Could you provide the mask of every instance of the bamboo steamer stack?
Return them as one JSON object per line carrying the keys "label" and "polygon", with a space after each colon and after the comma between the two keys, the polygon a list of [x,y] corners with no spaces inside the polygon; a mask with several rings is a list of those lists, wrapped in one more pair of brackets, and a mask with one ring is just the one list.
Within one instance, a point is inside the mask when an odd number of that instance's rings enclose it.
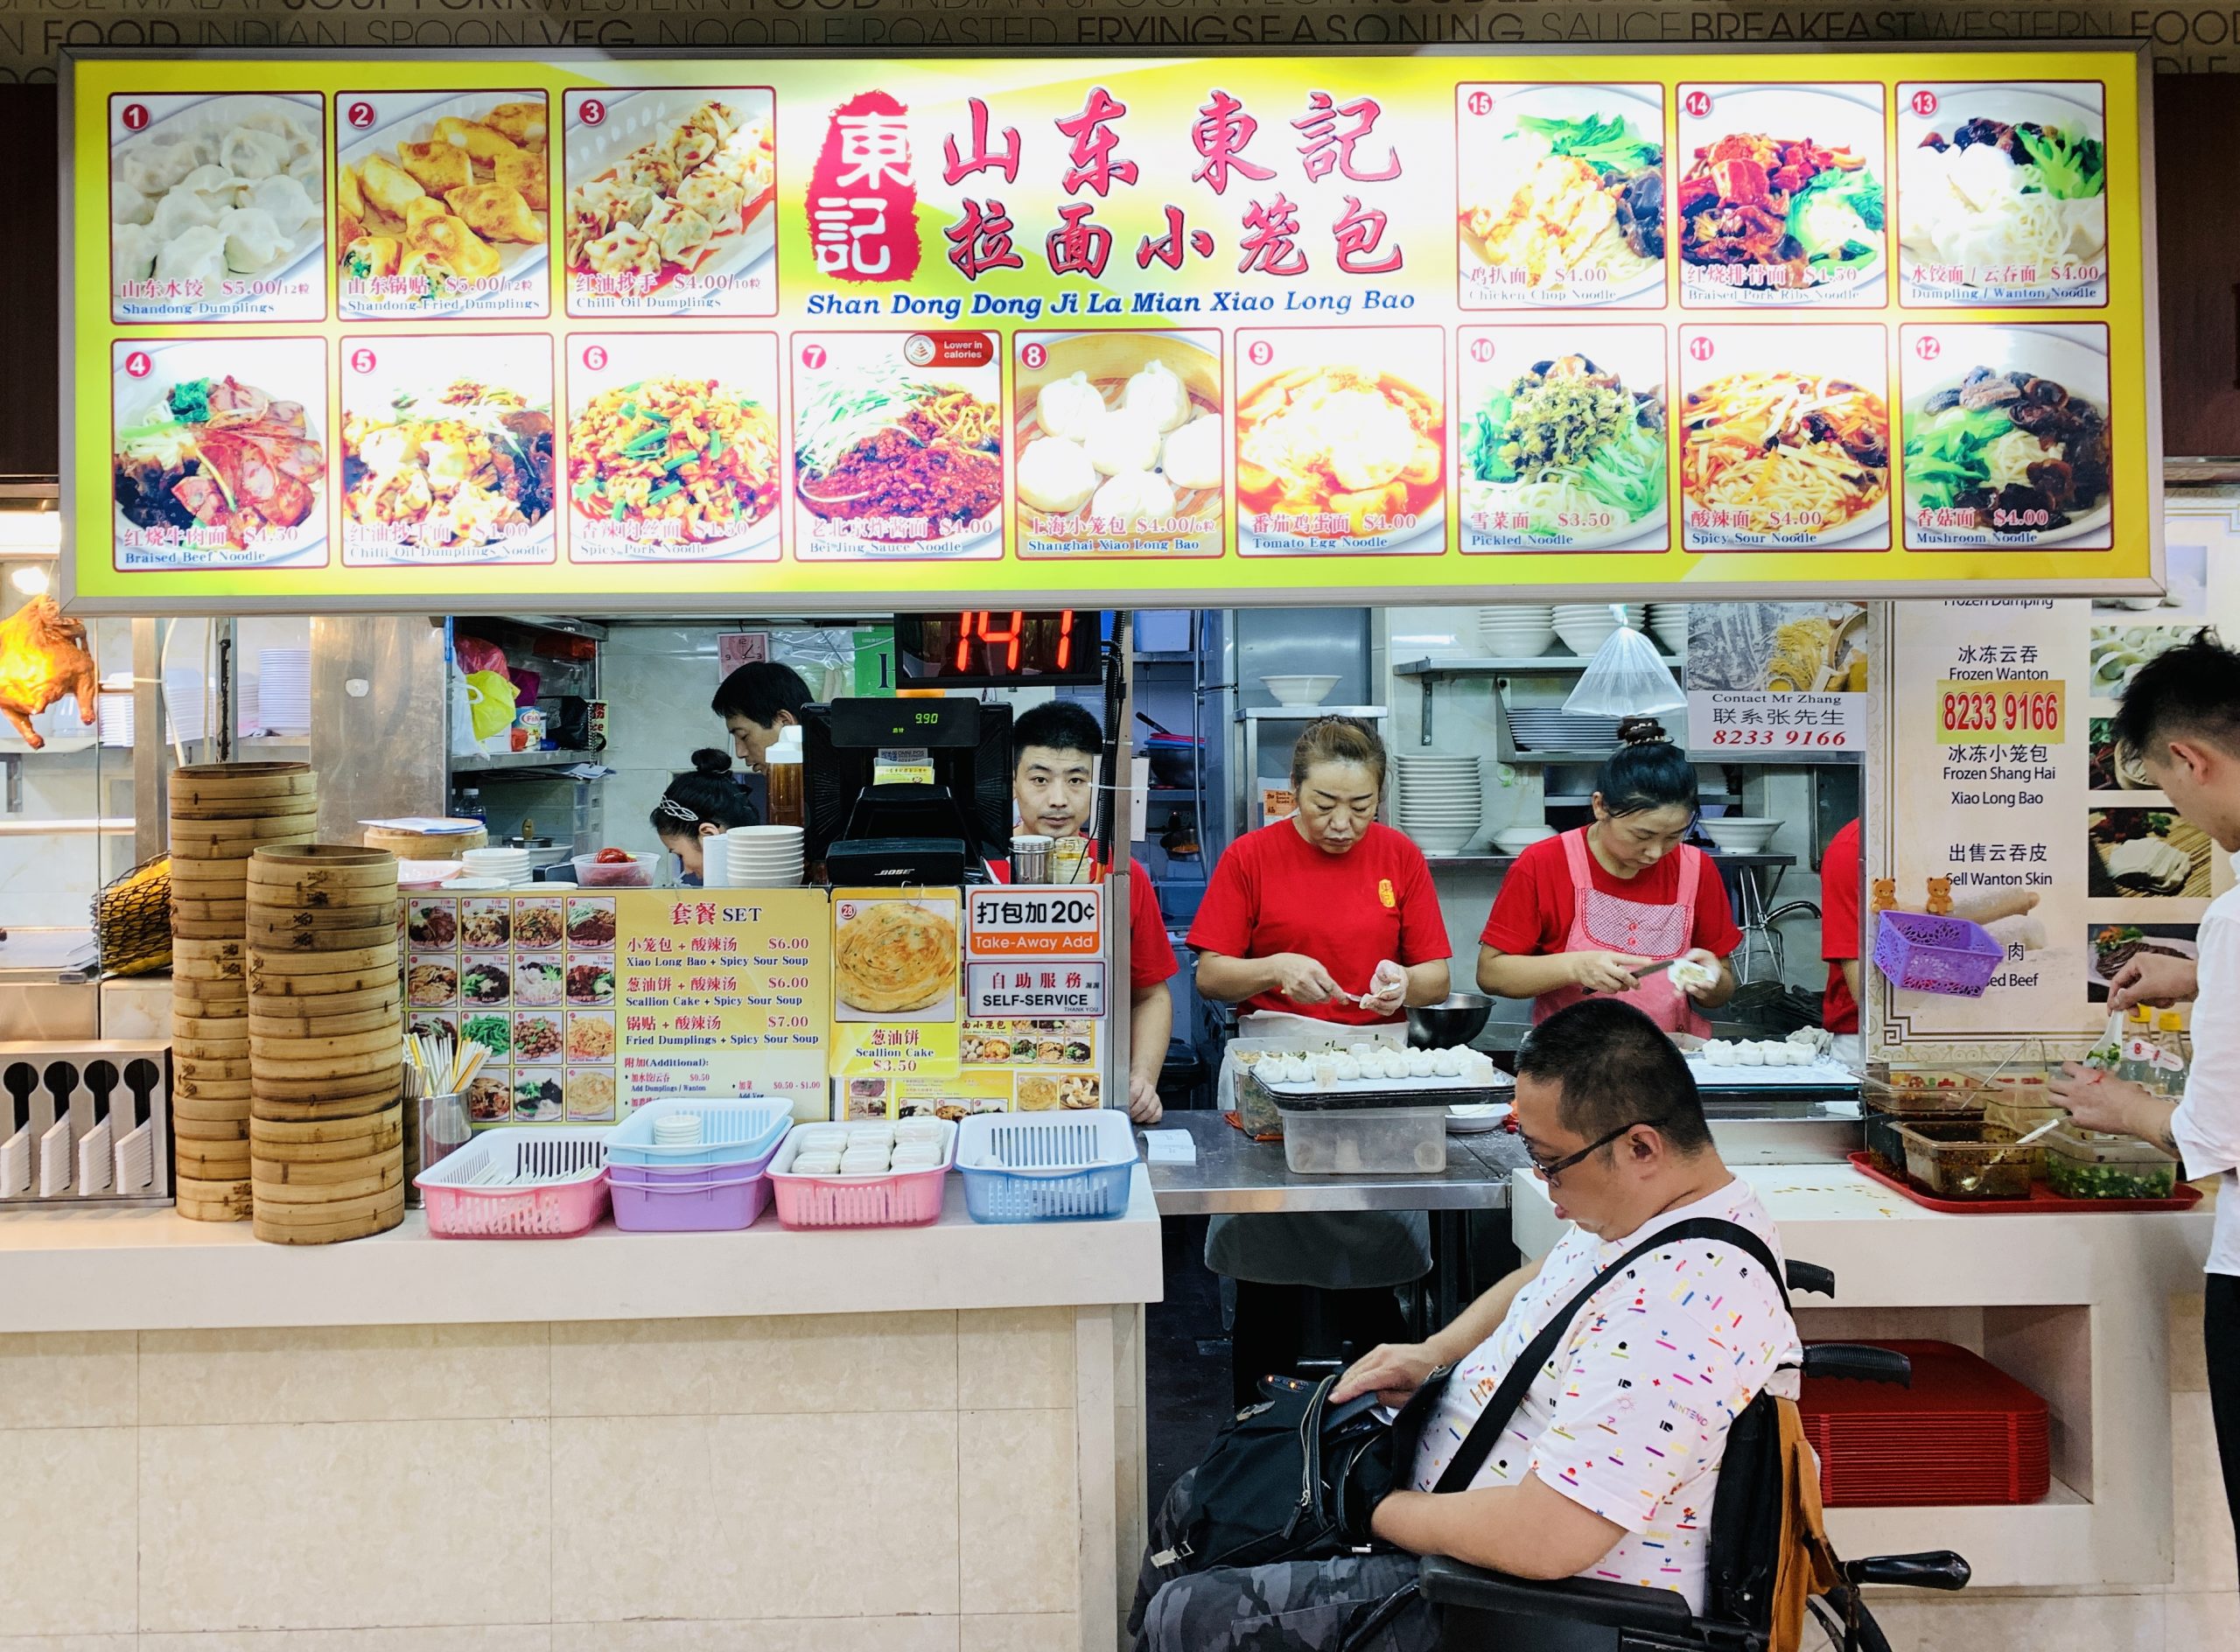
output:
{"label": "bamboo steamer stack", "polygon": [[251,1214],[250,1112],[247,873],[252,853],[260,847],[311,844],[316,836],[317,780],[308,764],[233,763],[181,766],[173,773],[169,787],[174,1082],[172,1112],[178,1209],[183,1217],[208,1221],[246,1221]]}
{"label": "bamboo steamer stack", "polygon": [[314,1244],[365,1236],[398,1225],[404,1208],[402,1092],[402,998],[400,976],[396,858],[385,851],[339,845],[309,844],[261,850],[251,858],[248,876],[248,1144],[256,1235],[274,1243]]}

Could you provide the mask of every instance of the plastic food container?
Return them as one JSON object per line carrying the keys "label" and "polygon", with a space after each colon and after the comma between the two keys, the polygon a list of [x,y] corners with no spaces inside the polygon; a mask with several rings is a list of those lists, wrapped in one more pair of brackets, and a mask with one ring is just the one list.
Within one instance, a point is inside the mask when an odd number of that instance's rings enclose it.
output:
{"label": "plastic food container", "polygon": [[2053,1192],[2062,1199],[2143,1200],[2167,1199],[2175,1192],[2178,1161],[2155,1147],[2131,1138],[2090,1136],[2063,1125],[2040,1140],[2045,1151],[2044,1176]]}
{"label": "plastic food container", "polygon": [[1901,1177],[1906,1174],[1905,1144],[1900,1132],[1906,1121],[1902,1116],[1883,1110],[1876,1104],[1871,1102],[1862,1105],[1865,1150],[1893,1173]]}
{"label": "plastic food container", "polygon": [[777,1150],[775,1146],[758,1158],[740,1163],[670,1168],[610,1165],[608,1177],[615,1226],[626,1231],[664,1232],[736,1230],[751,1227],[770,1203],[772,1189],[765,1172]]}
{"label": "plastic food container", "polygon": [[1906,1146],[1906,1166],[1908,1176],[1935,1195],[1951,1200],[1989,1200],[2028,1197],[2040,1143],[2017,1151],[2014,1133],[1979,1124],[1939,1127],[1921,1123],[1900,1125],[1899,1133]]}
{"label": "plastic food container", "polygon": [[573,1236],[588,1229],[607,1211],[609,1198],[606,1166],[607,1127],[499,1127],[484,1132],[415,1178],[424,1196],[429,1230],[434,1236],[513,1238]]}
{"label": "plastic food container", "polygon": [[1858,1081],[1862,1099],[1881,1110],[1906,1117],[1979,1115],[1998,1092],[1983,1074],[1966,1068],[1947,1068],[1911,1071],[1874,1072]]}
{"label": "plastic food container", "polygon": [[[611,1131],[609,1164],[669,1170],[699,1166],[736,1166],[752,1160],[768,1161],[793,1124],[792,1102],[770,1097],[674,1097],[647,1102]],[[702,1140],[694,1145],[662,1145],[655,1141],[655,1126],[662,1118],[681,1114],[696,1114],[703,1121]]]}
{"label": "plastic food container", "polygon": [[975,1222],[1002,1224],[1051,1221],[1116,1219],[1126,1212],[1137,1159],[1132,1127],[1126,1115],[1112,1109],[1068,1113],[971,1116],[960,1125],[956,1163],[964,1180],[968,1211]]}
{"label": "plastic food container", "polygon": [[1396,1173],[1443,1171],[1446,1165],[1446,1107],[1444,1102],[1426,1107],[1298,1110],[1283,1110],[1286,1166],[1298,1174]]}
{"label": "plastic food container", "polygon": [[654,854],[634,852],[628,863],[599,863],[594,856],[578,856],[571,858],[578,885],[584,888],[648,888],[654,886],[655,874],[661,857]]}
{"label": "plastic food container", "polygon": [[795,1175],[790,1168],[800,1151],[802,1125],[788,1132],[766,1172],[780,1223],[788,1228],[922,1226],[936,1221],[942,1214],[945,1178],[956,1159],[957,1124],[940,1120],[943,1127],[942,1163],[931,1169],[887,1172],[873,1175]]}
{"label": "plastic food container", "polygon": [[2068,1110],[2040,1091],[2034,1097],[2025,1092],[2002,1088],[1985,1106],[1984,1116],[1986,1125],[2025,1134],[2050,1119],[2066,1119]]}

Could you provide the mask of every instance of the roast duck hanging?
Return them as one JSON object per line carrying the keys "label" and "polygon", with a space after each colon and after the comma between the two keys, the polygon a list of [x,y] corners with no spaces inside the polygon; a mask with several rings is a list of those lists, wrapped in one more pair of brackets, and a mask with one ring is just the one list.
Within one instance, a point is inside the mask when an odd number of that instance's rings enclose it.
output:
{"label": "roast duck hanging", "polygon": [[86,647],[86,628],[82,621],[64,617],[53,598],[39,595],[0,623],[0,710],[33,751],[46,744],[30,720],[66,696],[75,695],[81,723],[91,727],[97,720],[98,667]]}

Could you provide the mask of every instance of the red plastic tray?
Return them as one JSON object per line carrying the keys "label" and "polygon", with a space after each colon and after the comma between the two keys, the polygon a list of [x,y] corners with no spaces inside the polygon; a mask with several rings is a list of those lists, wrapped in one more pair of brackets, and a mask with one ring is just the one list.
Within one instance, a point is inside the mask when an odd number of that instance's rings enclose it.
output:
{"label": "red plastic tray", "polygon": [[1848,1155],[1850,1164],[1872,1180],[1899,1193],[1914,1203],[1936,1211],[1963,1214],[2136,1214],[2185,1211],[2198,1204],[2202,1197],[2199,1189],[2180,1182],[2170,1198],[2149,1200],[2095,1200],[2063,1198],[2054,1194],[2046,1183],[2033,1181],[2027,1199],[1952,1200],[1934,1196],[1879,1168],[1869,1153],[1859,1150]]}

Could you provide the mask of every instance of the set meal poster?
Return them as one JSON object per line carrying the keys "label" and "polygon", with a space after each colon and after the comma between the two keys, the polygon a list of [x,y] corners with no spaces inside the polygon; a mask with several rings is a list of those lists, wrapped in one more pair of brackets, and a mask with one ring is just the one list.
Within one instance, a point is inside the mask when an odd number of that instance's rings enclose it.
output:
{"label": "set meal poster", "polygon": [[441,612],[535,587],[572,612],[817,610],[871,588],[929,607],[1000,594],[1031,606],[1441,599],[1614,589],[1783,599],[2146,590],[2160,575],[2154,343],[2138,54],[2124,52],[927,60],[107,59],[71,64],[67,98],[66,564],[79,606],[136,613],[324,606]]}

